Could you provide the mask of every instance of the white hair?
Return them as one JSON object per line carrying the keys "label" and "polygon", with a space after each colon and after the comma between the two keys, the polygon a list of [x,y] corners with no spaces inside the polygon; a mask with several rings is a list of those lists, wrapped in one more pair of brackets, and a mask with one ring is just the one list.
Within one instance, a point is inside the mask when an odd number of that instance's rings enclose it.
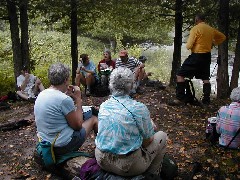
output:
{"label": "white hair", "polygon": [[113,70],[110,76],[109,87],[111,91],[112,95],[118,96],[129,95],[132,88],[132,87],[134,80],[134,76],[131,70],[127,68],[120,67]]}
{"label": "white hair", "polygon": [[233,102],[240,102],[240,87],[236,87],[238,88],[234,88],[231,93],[230,98]]}

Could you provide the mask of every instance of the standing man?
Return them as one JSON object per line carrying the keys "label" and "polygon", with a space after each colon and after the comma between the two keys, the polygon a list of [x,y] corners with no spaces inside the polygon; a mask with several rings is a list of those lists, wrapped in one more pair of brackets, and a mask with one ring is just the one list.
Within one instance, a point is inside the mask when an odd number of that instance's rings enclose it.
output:
{"label": "standing man", "polygon": [[135,81],[133,86],[132,93],[136,93],[137,88],[139,91],[139,87],[140,83],[144,76],[145,72],[144,66],[145,67],[144,63],[143,63],[136,59],[132,57],[130,58],[129,59],[127,50],[121,50],[119,53],[119,57],[121,57],[116,60],[116,68],[121,67],[129,68],[134,74],[134,77]]}
{"label": "standing man", "polygon": [[96,71],[96,67],[92,60],[91,62],[87,54],[81,54],[80,57],[80,61],[77,69],[76,72],[75,84],[80,87],[80,84],[84,84],[82,85],[86,86],[86,96],[90,96],[91,92],[91,88],[93,88],[98,81],[98,79]]}
{"label": "standing man", "polygon": [[211,49],[213,45],[218,45],[222,43],[226,38],[224,34],[213,28],[205,23],[205,19],[204,15],[198,14],[195,17],[195,26],[190,30],[190,34],[186,46],[187,49],[191,50],[192,53],[188,57],[183,63],[180,69],[177,74],[176,99],[177,97],[176,104],[187,103],[188,100],[185,94],[185,77],[192,78],[195,76],[196,79],[202,79],[203,83],[203,96],[202,103],[208,105],[210,102],[211,85],[209,81],[210,74],[211,54]]}

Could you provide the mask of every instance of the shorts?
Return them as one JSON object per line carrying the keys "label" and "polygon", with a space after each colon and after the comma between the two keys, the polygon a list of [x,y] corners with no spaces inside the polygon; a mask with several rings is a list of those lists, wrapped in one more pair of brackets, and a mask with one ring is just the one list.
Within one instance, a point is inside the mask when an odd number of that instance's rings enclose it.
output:
{"label": "shorts", "polygon": [[181,67],[177,73],[178,76],[187,77],[191,79],[194,77],[197,79],[208,80],[209,80],[210,74],[211,55],[210,51],[209,53],[193,53],[190,55],[188,57],[183,63]]}
{"label": "shorts", "polygon": [[73,132],[71,141],[66,145],[61,147],[54,147],[54,152],[56,155],[60,155],[75,151],[76,151],[82,146],[86,139],[86,132],[85,128],[82,127],[81,130],[77,131],[75,131]]}

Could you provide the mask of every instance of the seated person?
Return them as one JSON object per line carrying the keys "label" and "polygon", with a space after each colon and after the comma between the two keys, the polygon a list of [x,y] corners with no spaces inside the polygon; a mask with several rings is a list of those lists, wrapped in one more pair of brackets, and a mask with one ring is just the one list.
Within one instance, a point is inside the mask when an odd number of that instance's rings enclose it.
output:
{"label": "seated person", "polygon": [[134,82],[134,75],[130,69],[121,67],[114,69],[110,76],[109,87],[113,95],[106,101],[101,104],[98,116],[99,121],[98,132],[95,142],[96,146],[95,153],[96,159],[100,167],[106,171],[114,173],[121,176],[135,176],[147,172],[158,175],[160,174],[162,161],[166,151],[166,146],[167,134],[161,131],[154,133],[154,124],[150,117],[150,113],[148,109],[145,105],[130,98],[129,95]]}
{"label": "seated person", "polygon": [[[151,76],[152,74],[152,72],[147,72],[147,73],[144,71],[143,79],[142,80],[143,82],[147,80],[148,80],[148,76]],[[140,56],[139,59],[139,61],[143,63],[144,65],[147,59],[146,56]]]}
{"label": "seated person", "polygon": [[145,71],[144,67],[145,67],[144,63],[143,63],[136,59],[132,57],[130,59],[128,56],[128,52],[125,50],[121,50],[119,53],[120,59],[119,57],[116,61],[116,68],[120,67],[124,67],[128,68],[133,72],[134,76],[134,83],[131,94],[132,93],[136,93],[137,92],[135,91],[140,89],[138,88],[142,79],[143,79]]}
{"label": "seated person", "polygon": [[[104,57],[98,64],[98,71],[100,76],[101,84],[102,85],[108,85],[109,77],[112,70],[115,69],[115,60],[114,62],[111,58],[111,52],[109,50],[105,50],[104,55],[103,53]],[[105,73],[106,72],[102,71],[107,69],[109,69],[109,72]]]}
{"label": "seated person", "polygon": [[86,120],[83,119],[83,114],[81,94],[80,88],[76,86],[69,85],[70,81],[70,68],[63,64],[60,63],[51,65],[48,71],[48,78],[50,82],[51,86],[40,93],[35,101],[34,112],[37,129],[37,134],[38,138],[42,141],[47,141],[52,143],[57,136],[56,141],[54,145],[54,151],[55,155],[60,156],[73,151],[77,151],[82,145],[92,130],[97,134],[98,124],[98,120],[96,116],[92,116]]}
{"label": "seated person", "polygon": [[24,65],[21,71],[21,76],[20,74],[17,78],[17,86],[19,90],[16,92],[18,96],[25,100],[27,100],[34,101],[36,98],[36,94],[37,96],[40,90],[40,92],[43,91],[45,89],[39,78],[38,78],[32,74],[29,74],[28,71],[28,67]]}
{"label": "seated person", "polygon": [[[228,144],[236,134],[240,127],[240,87],[236,87],[238,88],[233,89],[231,93],[230,98],[232,101],[232,103],[230,105],[221,107],[218,112],[217,116],[216,131],[220,134],[219,141],[219,145],[223,146],[227,146]],[[232,148],[236,148],[240,147],[240,134],[238,134],[228,147]]]}
{"label": "seated person", "polygon": [[82,83],[85,87],[86,85],[86,96],[90,96],[91,92],[91,88],[98,82],[98,77],[96,71],[96,67],[94,63],[90,60],[88,55],[86,54],[81,54],[80,57],[80,61],[77,69],[76,72],[75,84],[80,87],[80,86]]}

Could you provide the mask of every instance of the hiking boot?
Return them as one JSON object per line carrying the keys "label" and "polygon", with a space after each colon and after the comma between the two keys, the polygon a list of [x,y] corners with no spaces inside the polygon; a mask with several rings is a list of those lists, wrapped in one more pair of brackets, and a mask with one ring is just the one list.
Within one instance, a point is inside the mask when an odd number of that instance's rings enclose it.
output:
{"label": "hiking boot", "polygon": [[85,93],[88,98],[91,94],[90,90],[88,89],[87,88]]}
{"label": "hiking boot", "polygon": [[28,100],[29,102],[33,102],[33,104],[36,100],[36,97],[29,97]]}
{"label": "hiking boot", "polygon": [[172,99],[174,100],[170,100],[168,103],[168,105],[173,106],[177,106],[186,105],[186,103],[182,100],[176,99]]}
{"label": "hiking boot", "polygon": [[202,103],[206,105],[209,105],[210,103],[210,98],[211,88],[211,84],[209,83],[204,83],[203,86],[203,96]]}
{"label": "hiking boot", "polygon": [[143,94],[145,92],[138,86],[136,90],[136,93],[139,94]]}

